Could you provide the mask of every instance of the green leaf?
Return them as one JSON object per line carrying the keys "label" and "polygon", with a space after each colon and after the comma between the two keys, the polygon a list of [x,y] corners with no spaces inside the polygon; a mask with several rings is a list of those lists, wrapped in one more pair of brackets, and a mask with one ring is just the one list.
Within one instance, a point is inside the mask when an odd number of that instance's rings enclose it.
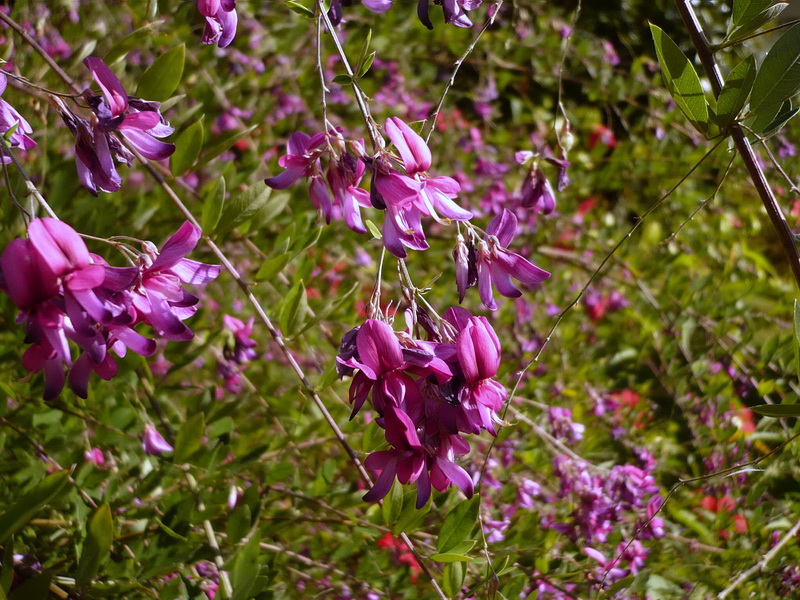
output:
{"label": "green leaf", "polygon": [[760,133],[772,122],[781,110],[782,105],[800,90],[800,23],[788,29],[775,43],[763,61],[758,71],[753,87],[750,105],[750,112],[756,116],[751,126],[755,131]]}
{"label": "green leaf", "polygon": [[788,2],[775,2],[775,0],[734,0],[732,20],[726,40],[733,41],[743,38],[775,18],[788,6]]}
{"label": "green leaf", "polygon": [[24,527],[33,516],[37,512],[49,502],[56,497],[66,484],[70,475],[70,471],[62,470],[49,474],[30,491],[20,497],[14,505],[0,517],[0,543],[4,543],[9,537]]}
{"label": "green leaf", "polygon": [[225,179],[221,175],[212,191],[207,197],[203,206],[201,220],[201,227],[204,232],[212,232],[216,227],[221,217],[225,203],[226,185]]}
{"label": "green leaf", "polygon": [[176,149],[170,160],[170,167],[173,174],[177,176],[181,175],[187,172],[197,160],[202,149],[204,136],[204,115],[198,120],[184,130],[175,141]]}
{"label": "green leaf", "polygon": [[134,31],[115,43],[103,59],[106,64],[110,66],[126,56],[131,51],[135,49],[141,49],[148,38],[152,35],[154,31],[163,21],[156,21],[148,24]]}
{"label": "green leaf", "polygon": [[468,562],[472,561],[472,558],[466,555],[457,554],[453,553],[434,553],[430,558],[436,562],[447,563],[464,562]]}
{"label": "green leaf", "polygon": [[772,404],[766,404],[762,405],[756,405],[751,408],[752,411],[762,416],[775,418],[792,417],[800,417],[800,404],[780,404],[776,405]]}
{"label": "green leaf", "polygon": [[174,539],[179,540],[184,542],[188,542],[188,538],[178,533],[171,528],[164,524],[160,518],[155,518],[156,522],[161,530],[165,533],[170,537]]}
{"label": "green leaf", "polygon": [[215,421],[209,426],[208,437],[210,439],[215,439],[234,430],[235,422],[229,415]]}
{"label": "green leaf", "polygon": [[440,532],[437,543],[437,551],[439,554],[448,552],[467,539],[470,534],[477,523],[480,500],[479,496],[474,496],[472,499],[461,502],[455,508],[450,511],[445,519]]}
{"label": "green leaf", "polygon": [[280,328],[285,337],[291,337],[301,330],[307,316],[308,307],[306,291],[303,281],[299,280],[289,291],[281,306],[279,317]]}
{"label": "green leaf", "polygon": [[747,101],[754,83],[757,71],[755,60],[753,56],[749,56],[738,64],[730,73],[722,89],[717,102],[717,121],[720,127],[725,129],[736,120]]}
{"label": "green leaf", "polygon": [[288,8],[297,14],[307,18],[314,18],[314,11],[299,3],[294,0],[286,0],[286,4]]}
{"label": "green leaf", "polygon": [[286,253],[271,258],[264,262],[259,269],[255,276],[255,280],[258,281],[272,280],[285,268],[292,259],[292,254]]}
{"label": "green leaf", "polygon": [[237,544],[245,536],[252,526],[252,519],[250,507],[245,503],[240,506],[236,507],[234,511],[229,515],[227,530],[231,544]]}
{"label": "green leaf", "polygon": [[[416,507],[417,494],[416,489],[412,488],[405,491],[404,495],[402,512],[394,524],[392,528],[394,534],[398,535],[403,532],[410,533],[418,528],[422,523],[426,514],[430,511],[431,505],[430,501],[425,504],[422,508],[418,509]],[[386,444],[384,439],[383,444]]]}
{"label": "green leaf", "polygon": [[345,86],[353,84],[353,79],[348,75],[341,74],[343,75],[338,75],[333,78],[332,82],[336,84]]}
{"label": "green leaf", "polygon": [[357,76],[359,79],[365,76],[371,67],[373,63],[376,56],[377,51],[374,51],[368,55],[361,67],[357,72]]}
{"label": "green leaf", "polygon": [[794,108],[791,100],[787,100],[781,108],[778,114],[770,124],[759,133],[764,138],[768,138],[770,137],[782,129],[786,123],[797,115],[800,111],[800,107]]}
{"label": "green leaf", "polygon": [[793,347],[794,345],[795,366],[798,377],[800,377],[800,306],[795,298],[793,314],[794,326],[794,330],[795,334]]}
{"label": "green leaf", "polygon": [[366,218],[365,224],[367,228],[372,235],[374,239],[378,239],[378,240],[382,239],[382,234],[379,228],[370,220]]}
{"label": "green leaf", "polygon": [[205,151],[198,161],[197,168],[201,168],[206,164],[224,152],[228,150],[240,140],[247,136],[257,128],[256,124],[241,131],[233,133],[219,141],[207,147]]}
{"label": "green leaf", "polygon": [[234,228],[243,223],[261,209],[270,197],[272,190],[261,182],[252,185],[232,198],[224,207],[217,226],[216,232],[221,233],[226,232]]}
{"label": "green leaf", "polygon": [[89,584],[98,572],[101,565],[107,560],[114,535],[114,525],[111,510],[108,504],[104,503],[96,509],[89,519],[87,527],[87,536],[79,562],[76,578],[76,585],[81,588]]}
{"label": "green leaf", "polygon": [[667,88],[678,106],[684,113],[696,129],[704,134],[708,131],[709,121],[709,108],[697,73],[692,64],[675,43],[657,26],[650,24],[650,26],[663,76]]}
{"label": "green leaf", "polygon": [[443,572],[442,585],[444,593],[449,597],[453,598],[459,595],[464,582],[466,570],[461,562],[454,562],[446,565]]}
{"label": "green leaf", "polygon": [[394,481],[390,492],[384,500],[382,507],[382,511],[385,524],[389,527],[393,525],[402,513],[403,505],[403,487],[398,481]]}
{"label": "green leaf", "polygon": [[202,440],[205,434],[205,417],[203,412],[197,412],[188,418],[179,431],[176,437],[174,459],[176,463],[182,463],[187,461],[202,445]]}
{"label": "green leaf", "polygon": [[363,64],[368,54],[371,43],[372,35],[372,29],[370,28],[365,38],[359,53],[359,58],[356,64],[355,72],[361,72]]}
{"label": "green leaf", "polygon": [[185,58],[185,45],[181,44],[173,48],[153,61],[141,77],[137,88],[136,95],[145,100],[162,102],[168,99],[177,88],[182,78]]}
{"label": "green leaf", "polygon": [[233,600],[246,600],[259,574],[259,555],[260,549],[258,536],[254,535],[250,539],[239,552],[233,564],[232,572]]}

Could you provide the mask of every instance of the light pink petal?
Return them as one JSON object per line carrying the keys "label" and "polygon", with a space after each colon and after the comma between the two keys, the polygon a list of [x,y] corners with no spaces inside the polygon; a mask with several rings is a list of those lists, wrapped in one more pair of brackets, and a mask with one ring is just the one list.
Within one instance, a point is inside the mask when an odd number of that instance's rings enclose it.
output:
{"label": "light pink petal", "polygon": [[431,165],[431,152],[424,140],[405,123],[397,117],[393,117],[386,121],[385,128],[387,135],[397,149],[404,163],[406,173],[410,175],[428,170]]}

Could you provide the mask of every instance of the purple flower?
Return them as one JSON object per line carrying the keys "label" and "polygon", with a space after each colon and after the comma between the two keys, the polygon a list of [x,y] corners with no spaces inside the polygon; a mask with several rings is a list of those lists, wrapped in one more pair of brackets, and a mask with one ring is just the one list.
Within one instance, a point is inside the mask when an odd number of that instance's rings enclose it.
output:
{"label": "purple flower", "polygon": [[[523,257],[506,249],[516,235],[517,217],[504,208],[502,213],[494,217],[487,227],[485,240],[478,241],[477,268],[477,277],[479,294],[484,305],[491,310],[497,309],[492,290],[493,284],[501,295],[512,298],[520,297],[521,293],[511,281],[511,277],[529,285],[539,285],[550,277],[550,273],[534,265]],[[460,295],[464,292],[460,289]]]}
{"label": "purple flower", "polygon": [[[45,371],[44,397],[49,400],[58,395],[67,381],[77,396],[86,398],[91,373],[109,380],[117,374],[117,366],[110,351],[123,357],[129,349],[147,357],[156,351],[156,343],[132,329],[138,322],[145,322],[171,339],[188,339],[192,334],[180,336],[172,326],[172,316],[183,329],[182,320],[193,314],[197,298],[182,291],[181,282],[203,283],[217,276],[219,268],[182,258],[174,240],[166,245],[159,257],[154,245],[149,253],[139,255],[146,268],[109,266],[101,257],[90,253],[82,239],[69,225],[50,217],[33,220],[29,226],[29,239],[15,239],[5,250],[0,261],[0,287],[6,291],[21,312],[19,319],[26,326],[26,342],[31,344],[22,357],[23,367],[32,372]],[[73,363],[68,341],[74,342],[83,352]],[[69,378],[65,379],[64,366],[69,370]]]}
{"label": "purple flower", "polygon": [[88,91],[84,93],[87,101],[97,117],[98,129],[106,134],[117,131],[146,158],[154,160],[163,160],[174,154],[175,146],[155,139],[171,135],[174,130],[160,114],[160,103],[147,101],[128,96],[120,81],[107,65],[99,58],[89,57],[84,60],[84,64],[91,72],[102,91],[102,96],[93,94]]}
{"label": "purple flower", "polygon": [[183,290],[183,284],[203,285],[215,279],[220,274],[220,267],[216,265],[207,265],[184,257],[195,248],[201,236],[200,229],[187,221],[167,241],[159,253],[153,246],[148,254],[142,255],[143,267],[140,277],[140,282],[133,297],[133,304],[140,315],[163,337],[170,340],[190,340],[194,334],[182,321],[195,314],[198,298]]}
{"label": "purple flower", "polygon": [[197,0],[197,8],[205,19],[206,23],[202,40],[202,44],[216,44],[221,48],[225,48],[231,44],[235,36],[238,23],[235,0]]}
{"label": "purple flower", "polygon": [[273,189],[281,190],[286,189],[292,185],[302,177],[309,177],[319,172],[319,158],[322,153],[326,138],[326,133],[319,133],[312,136],[299,131],[291,135],[287,143],[287,153],[279,159],[278,164],[286,170],[279,175],[265,180],[266,185]]}
{"label": "purple flower", "polygon": [[568,409],[560,407],[551,406],[548,410],[548,419],[552,433],[559,440],[569,445],[573,445],[582,440],[585,429],[584,425],[572,421],[572,412]]}
{"label": "purple flower", "polygon": [[422,229],[421,217],[429,216],[441,223],[469,220],[473,214],[453,202],[461,188],[454,178],[443,176],[430,178],[427,173],[432,159],[430,151],[424,140],[405,123],[395,116],[386,121],[385,131],[400,155],[405,173],[401,174],[392,165],[392,159],[385,156],[377,156],[374,161],[373,192],[379,196],[381,206],[387,208],[383,231],[384,243],[388,251],[400,258],[407,256],[404,246],[413,249],[424,250],[429,247]]}
{"label": "purple flower", "polygon": [[155,428],[152,424],[147,424],[142,437],[142,445],[146,454],[151,455],[159,455],[165,453],[172,452],[174,449]]}
{"label": "purple flower", "polygon": [[[9,148],[19,148],[24,150],[28,150],[36,146],[36,142],[30,137],[33,131],[29,123],[7,102],[0,97],[0,134],[5,134],[14,129],[8,141]],[[0,96],[3,94],[7,86],[7,76],[0,71]],[[0,149],[0,162],[7,164],[11,162],[11,157],[7,155],[3,149]]]}
{"label": "purple flower", "polygon": [[521,205],[525,208],[533,208],[535,211],[546,215],[551,213],[555,208],[555,193],[549,181],[544,174],[541,168],[537,167],[529,171],[523,183],[521,194]]}

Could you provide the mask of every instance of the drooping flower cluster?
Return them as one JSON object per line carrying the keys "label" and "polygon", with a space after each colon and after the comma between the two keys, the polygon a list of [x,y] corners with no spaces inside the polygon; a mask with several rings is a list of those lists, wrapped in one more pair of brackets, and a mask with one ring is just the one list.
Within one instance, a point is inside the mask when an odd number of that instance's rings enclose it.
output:
{"label": "drooping flower cluster", "polygon": [[202,44],[216,44],[221,48],[225,48],[231,44],[236,34],[238,23],[235,0],[197,0],[197,8],[206,21],[204,33],[202,39]]}
{"label": "drooping flower cluster", "polygon": [[550,273],[536,266],[519,254],[510,252],[507,248],[516,236],[517,226],[517,217],[512,213],[505,209],[489,222],[484,240],[476,237],[474,229],[470,229],[468,240],[458,235],[454,256],[456,264],[456,280],[460,299],[462,301],[468,288],[477,283],[480,297],[485,306],[491,310],[497,310],[497,305],[494,299],[493,286],[505,297],[518,298],[522,294],[511,281],[512,277],[527,285],[539,285],[550,277]]}
{"label": "drooping flower cluster", "polygon": [[350,401],[353,405],[352,418],[362,407],[369,396],[391,449],[372,453],[364,463],[369,470],[380,473],[373,488],[363,497],[367,501],[376,501],[387,495],[396,477],[402,484],[417,483],[417,507],[425,506],[430,496],[431,486],[443,492],[451,483],[458,487],[469,497],[473,492],[473,482],[467,472],[456,463],[456,457],[467,455],[471,447],[461,434],[488,431],[495,435],[495,424],[500,422],[498,415],[508,391],[495,379],[500,362],[500,344],[494,330],[484,317],[475,317],[462,307],[448,308],[440,324],[436,327],[427,315],[421,321],[428,334],[428,340],[415,339],[409,330],[397,335],[386,322],[371,319],[345,336],[338,359],[340,375],[355,374],[350,389]]}
{"label": "drooping flower cluster", "polygon": [[[166,243],[160,251],[150,242],[143,243],[143,251],[137,254],[136,267],[112,267],[100,257],[89,252],[83,240],[75,230],[64,222],[49,218],[40,218],[29,223],[28,238],[18,238],[11,242],[0,258],[0,286],[20,310],[18,321],[26,327],[26,342],[32,344],[23,355],[22,365],[31,372],[45,371],[44,398],[50,400],[60,393],[66,381],[76,394],[85,398],[88,393],[88,384],[92,371],[104,379],[112,379],[118,371],[111,352],[123,357],[129,349],[146,357],[156,350],[155,341],[140,334],[133,328],[140,323],[150,325],[159,337],[169,340],[189,340],[194,333],[182,322],[196,312],[198,299],[183,289],[183,283],[204,284],[216,278],[220,270],[218,266],[204,264],[185,258],[200,238],[200,230],[187,221]],[[69,342],[73,342],[83,351],[73,363]],[[136,252],[128,247],[128,254]]]}
{"label": "drooping flower cluster", "polygon": [[[479,7],[483,0],[435,0],[434,3],[442,6],[445,22],[467,28],[473,25],[466,13]],[[340,24],[343,18],[342,7],[348,7],[353,4],[353,0],[333,0],[328,15],[334,25]],[[434,29],[429,14],[429,8],[430,0],[417,0],[417,15],[421,23],[429,29]],[[392,8],[393,0],[362,0],[362,4],[370,11],[376,13],[383,13]]]}
{"label": "drooping flower cluster", "polygon": [[[431,153],[425,141],[404,122],[395,117],[387,120],[384,129],[400,156],[396,156],[381,148],[373,158],[366,156],[362,141],[345,142],[339,131],[330,131],[312,136],[299,132],[292,135],[287,145],[287,153],[278,163],[286,170],[279,175],[265,180],[266,184],[274,189],[285,189],[301,178],[310,179],[310,196],[316,208],[322,212],[327,222],[333,217],[343,217],[349,227],[360,234],[366,232],[360,214],[360,208],[372,206],[386,212],[383,229],[383,239],[387,250],[397,257],[407,257],[406,247],[423,251],[429,247],[422,226],[422,217],[431,217],[441,223],[470,220],[472,213],[460,207],[453,201],[460,190],[459,184],[449,176],[429,177],[427,172],[431,165]],[[369,193],[358,187],[367,167],[372,171],[372,187]],[[328,154],[329,160],[327,174],[323,177],[320,158]]]}
{"label": "drooping flower cluster", "polygon": [[226,342],[222,357],[217,364],[218,373],[222,377],[229,392],[235,394],[241,392],[241,372],[245,369],[247,364],[257,358],[258,354],[255,349],[258,343],[249,337],[253,334],[254,317],[250,317],[246,323],[235,317],[225,314],[222,320],[229,338]]}
{"label": "drooping flower cluster", "polygon": [[[36,142],[29,136],[34,132],[27,120],[23,117],[4,99],[0,98],[0,134],[6,134],[12,132],[7,142],[6,142],[10,148],[19,148],[24,150],[28,150],[36,146]],[[7,86],[7,79],[6,75],[0,72],[0,97],[4,93]],[[11,162],[11,158],[1,146],[0,148],[0,162],[7,164]]]}
{"label": "drooping flower cluster", "polygon": [[540,165],[542,160],[551,164],[557,168],[557,188],[560,193],[569,185],[569,178],[567,173],[570,163],[564,159],[555,159],[547,151],[541,159],[539,154],[528,151],[522,151],[515,154],[516,161],[522,165],[530,161],[531,163],[522,185],[521,196],[521,205],[525,208],[531,208],[537,212],[547,215],[555,211],[556,197],[553,188]]}
{"label": "drooping flower cluster", "polygon": [[145,157],[152,160],[163,160],[174,154],[175,146],[157,139],[171,135],[174,130],[160,113],[160,103],[144,100],[128,95],[118,78],[102,60],[91,56],[83,61],[102,90],[102,95],[86,90],[83,96],[93,113],[89,122],[75,114],[59,99],[54,99],[64,121],[76,139],[75,151],[78,173],[81,183],[95,196],[98,190],[109,193],[120,190],[122,180],[114,165],[114,161],[131,165],[134,155],[127,149],[118,135]]}

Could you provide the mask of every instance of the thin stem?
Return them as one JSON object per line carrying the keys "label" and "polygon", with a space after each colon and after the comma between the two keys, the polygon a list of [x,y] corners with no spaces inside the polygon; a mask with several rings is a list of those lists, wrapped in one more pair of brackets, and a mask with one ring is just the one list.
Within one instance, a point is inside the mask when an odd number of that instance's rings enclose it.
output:
{"label": "thin stem", "polygon": [[725,48],[765,35],[769,34],[782,29],[790,27],[796,24],[800,23],[800,19],[794,19],[789,21],[765,30],[731,41],[729,41],[719,45],[715,45],[711,46],[712,51],[716,52]]}
{"label": "thin stem", "polygon": [[737,588],[752,576],[758,572],[764,572],[773,558],[791,541],[795,538],[800,530],[800,520],[793,525],[793,526],[775,546],[768,551],[759,562],[740,574],[735,580],[717,596],[717,600],[724,600]]}
{"label": "thin stem", "polygon": [[[205,519],[203,522],[203,527],[209,544],[214,554],[214,561],[218,569],[222,593],[223,598],[233,598],[233,591],[230,579],[228,573],[224,568],[224,561],[215,532],[209,520]],[[186,480],[192,492],[195,496],[198,513],[204,513],[206,509],[199,492],[196,480],[188,471],[185,475]]]}
{"label": "thin stem", "polygon": [[[777,233],[789,263],[798,288],[800,288],[800,259],[793,232],[789,227],[774,194],[767,181],[760,165],[744,131],[737,126],[730,131],[735,145],[745,164],[747,170]],[[719,96],[724,83],[720,71],[705,35],[692,6],[690,0],[675,0],[678,10],[689,32],[694,45],[707,76],[711,83],[715,96]]]}
{"label": "thin stem", "polygon": [[366,99],[366,96],[359,86],[357,79],[339,39],[336,33],[336,29],[331,22],[324,5],[324,0],[317,0],[316,8],[319,12],[319,16],[323,21],[333,41],[341,60],[347,74],[351,79],[356,101],[367,126],[373,146],[373,149],[376,153],[384,148],[384,140],[378,131],[374,120],[371,115]]}
{"label": "thin stem", "polygon": [[500,0],[489,9],[489,16],[481,29],[462,55],[458,58],[454,64],[454,69],[445,87],[437,105],[434,111],[429,118],[428,130],[425,136],[426,143],[429,142],[436,125],[437,120],[446,98],[451,88],[454,84],[458,73],[463,63],[474,50],[482,36],[495,21],[498,13],[503,4],[504,0]]}

